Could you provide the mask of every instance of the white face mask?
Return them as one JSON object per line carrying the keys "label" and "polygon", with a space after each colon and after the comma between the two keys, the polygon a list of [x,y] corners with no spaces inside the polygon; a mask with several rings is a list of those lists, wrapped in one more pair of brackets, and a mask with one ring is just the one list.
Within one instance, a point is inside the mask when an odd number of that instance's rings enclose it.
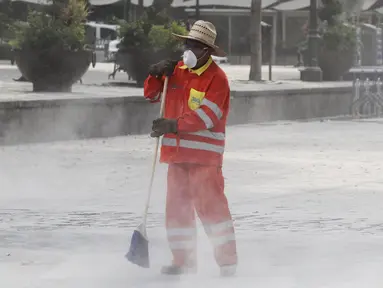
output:
{"label": "white face mask", "polygon": [[195,54],[190,50],[185,50],[183,56],[183,61],[186,66],[191,69],[195,67],[197,64],[198,60]]}

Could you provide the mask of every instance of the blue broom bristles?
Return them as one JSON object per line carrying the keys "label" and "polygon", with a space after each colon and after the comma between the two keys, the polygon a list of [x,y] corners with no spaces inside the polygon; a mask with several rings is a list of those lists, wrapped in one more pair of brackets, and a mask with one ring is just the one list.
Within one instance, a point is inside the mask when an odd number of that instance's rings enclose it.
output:
{"label": "blue broom bristles", "polygon": [[131,242],[130,250],[129,251],[126,255],[125,257],[132,263],[144,268],[149,268],[150,264],[149,257],[149,253],[148,240],[142,235],[140,231],[136,230],[135,230],[132,237]]}

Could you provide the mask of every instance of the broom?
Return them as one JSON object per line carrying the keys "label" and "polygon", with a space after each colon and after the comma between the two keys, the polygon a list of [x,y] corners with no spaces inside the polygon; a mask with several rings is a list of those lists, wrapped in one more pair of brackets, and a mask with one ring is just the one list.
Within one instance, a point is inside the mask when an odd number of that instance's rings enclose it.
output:
{"label": "broom", "polygon": [[[125,256],[131,263],[135,264],[144,268],[149,268],[150,264],[149,257],[148,237],[147,236],[146,229],[147,217],[150,200],[154,178],[158,152],[160,137],[156,137],[156,144],[154,153],[154,157],[152,166],[152,170],[146,203],[143,216],[143,220],[141,224],[136,228],[133,234],[129,251]],[[164,116],[163,115],[165,103],[169,77],[165,77],[164,85],[161,99],[160,112],[160,117]]]}

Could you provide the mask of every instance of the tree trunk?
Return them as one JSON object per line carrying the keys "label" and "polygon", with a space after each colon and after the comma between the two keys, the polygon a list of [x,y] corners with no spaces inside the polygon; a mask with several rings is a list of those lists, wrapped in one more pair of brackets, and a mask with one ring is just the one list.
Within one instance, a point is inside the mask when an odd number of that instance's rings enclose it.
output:
{"label": "tree trunk", "polygon": [[196,4],[195,9],[196,7],[195,12],[195,19],[198,21],[200,18],[200,0],[196,0]]}
{"label": "tree trunk", "polygon": [[143,15],[144,11],[144,0],[140,0],[138,1],[138,5],[137,10],[138,8],[137,14],[137,18],[139,18]]}
{"label": "tree trunk", "polygon": [[261,33],[262,9],[262,0],[252,0],[251,5],[250,30],[250,52],[251,56],[250,71],[249,80],[256,81],[262,81],[262,37]]}
{"label": "tree trunk", "polygon": [[131,16],[131,9],[132,5],[131,4],[131,0],[124,0],[124,20],[128,22],[131,22],[133,20]]}

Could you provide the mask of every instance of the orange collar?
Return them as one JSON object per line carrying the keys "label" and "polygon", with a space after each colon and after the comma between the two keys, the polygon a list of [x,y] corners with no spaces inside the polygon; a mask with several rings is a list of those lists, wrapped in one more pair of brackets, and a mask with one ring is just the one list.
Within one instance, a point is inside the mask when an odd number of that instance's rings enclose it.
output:
{"label": "orange collar", "polygon": [[209,57],[208,61],[202,66],[200,68],[196,69],[190,69],[185,65],[180,66],[179,68],[184,70],[187,69],[189,70],[189,72],[197,74],[199,76],[201,76],[209,67],[212,63],[213,62],[212,57]]}

